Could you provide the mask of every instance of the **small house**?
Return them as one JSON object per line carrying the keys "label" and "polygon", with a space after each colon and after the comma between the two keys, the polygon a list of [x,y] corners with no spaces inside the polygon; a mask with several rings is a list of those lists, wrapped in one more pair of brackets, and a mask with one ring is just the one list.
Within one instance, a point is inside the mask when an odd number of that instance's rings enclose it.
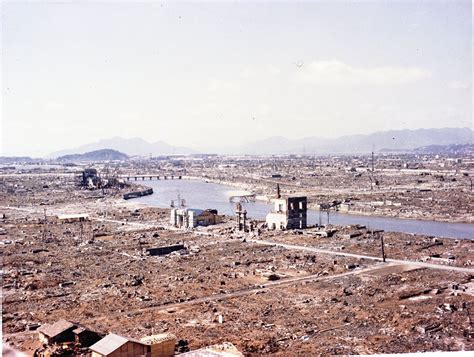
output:
{"label": "small house", "polygon": [[75,336],[72,330],[76,329],[76,325],[66,320],[62,319],[52,324],[46,324],[38,328],[39,338],[40,341],[45,344],[72,342],[75,340]]}
{"label": "small house", "polygon": [[175,347],[176,343],[176,336],[172,334],[168,333],[163,333],[161,334],[153,335],[142,338],[140,341],[150,346],[150,357],[169,357],[174,356]]}
{"label": "small house", "polygon": [[74,343],[79,344],[84,347],[87,347],[93,344],[102,338],[102,335],[79,324],[62,319],[52,324],[46,324],[38,328],[39,338],[42,343],[49,345],[57,343]]}
{"label": "small house", "polygon": [[92,351],[92,357],[103,357],[107,356],[116,357],[130,357],[149,356],[150,346],[137,340],[136,340],[111,333],[93,345],[88,348]]}

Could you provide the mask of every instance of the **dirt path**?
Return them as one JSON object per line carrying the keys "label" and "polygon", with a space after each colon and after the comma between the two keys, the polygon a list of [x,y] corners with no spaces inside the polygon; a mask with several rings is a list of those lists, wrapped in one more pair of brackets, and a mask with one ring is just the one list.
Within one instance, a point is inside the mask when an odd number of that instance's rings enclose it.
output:
{"label": "dirt path", "polygon": [[[263,245],[275,246],[279,246],[287,249],[298,250],[302,250],[316,253],[357,258],[361,259],[365,259],[377,261],[382,261],[382,258],[373,256],[363,255],[352,253],[336,251],[326,250],[307,246],[293,245],[269,241],[261,240],[247,240],[250,242]],[[458,267],[414,261],[394,259],[387,258],[386,262],[398,264],[409,265],[426,268],[461,272],[474,274],[474,268],[466,268]]]}
{"label": "dirt path", "polygon": [[[328,281],[352,275],[364,274],[374,272],[382,269],[386,269],[389,266],[396,266],[391,264],[389,265],[383,264],[361,269],[357,269],[347,272],[330,276],[322,276],[318,274],[300,277],[289,278],[287,279],[269,282],[253,287],[248,288],[233,292],[217,294],[212,295],[177,303],[153,306],[150,307],[127,311],[128,314],[137,315],[146,312],[152,311],[165,312],[183,307],[214,301],[217,301],[241,297],[265,292],[271,289],[306,282]],[[123,316],[123,312],[118,314],[110,315],[88,320],[88,323],[90,323],[112,318]]]}

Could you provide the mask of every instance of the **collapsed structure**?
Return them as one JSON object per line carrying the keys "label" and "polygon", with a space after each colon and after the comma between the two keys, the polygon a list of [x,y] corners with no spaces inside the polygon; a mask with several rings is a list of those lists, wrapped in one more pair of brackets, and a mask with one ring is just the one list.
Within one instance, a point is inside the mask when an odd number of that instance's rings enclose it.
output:
{"label": "collapsed structure", "polygon": [[97,171],[97,170],[93,168],[86,168],[82,173],[82,180],[81,184],[82,186],[91,188],[98,187],[101,181],[100,175],[99,177]]}
{"label": "collapsed structure", "polygon": [[174,226],[180,228],[193,228],[199,226],[206,226],[216,224],[221,222],[223,218],[218,215],[218,211],[214,209],[206,209],[206,210],[187,208],[172,208],[170,216],[170,223]]}
{"label": "collapsed structure", "polygon": [[98,189],[103,189],[115,187],[118,188],[123,188],[129,186],[121,179],[117,177],[113,177],[109,176],[107,170],[105,177],[99,176],[97,169],[93,168],[85,168],[82,173],[82,178],[80,184],[81,186],[91,190]]}
{"label": "collapsed structure", "polygon": [[80,213],[78,214],[63,214],[57,215],[57,218],[60,223],[69,223],[80,222],[89,221],[90,219],[89,215],[85,213]]}

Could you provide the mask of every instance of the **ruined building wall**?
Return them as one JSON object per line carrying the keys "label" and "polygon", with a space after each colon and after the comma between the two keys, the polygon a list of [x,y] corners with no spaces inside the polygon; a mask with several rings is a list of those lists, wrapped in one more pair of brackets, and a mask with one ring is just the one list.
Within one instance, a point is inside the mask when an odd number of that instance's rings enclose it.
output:
{"label": "ruined building wall", "polygon": [[290,197],[287,202],[288,206],[287,215],[287,229],[301,229],[307,227],[307,197]]}

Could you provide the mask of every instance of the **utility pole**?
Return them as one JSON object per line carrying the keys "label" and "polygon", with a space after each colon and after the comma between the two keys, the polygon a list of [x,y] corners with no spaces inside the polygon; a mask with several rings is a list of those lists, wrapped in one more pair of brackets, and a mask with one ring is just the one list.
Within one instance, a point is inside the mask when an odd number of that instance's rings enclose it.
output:
{"label": "utility pole", "polygon": [[95,240],[94,233],[94,229],[92,221],[90,223],[90,239],[93,243]]}
{"label": "utility pole", "polygon": [[241,230],[242,229],[241,220],[240,212],[237,212],[237,225],[239,230]]}
{"label": "utility pole", "polygon": [[237,223],[238,229],[239,231],[244,230],[245,233],[247,231],[246,227],[247,215],[247,211],[242,209],[242,205],[240,202],[236,204],[236,208],[235,212],[237,217]]}
{"label": "utility pole", "polygon": [[243,212],[243,228],[244,232],[247,232],[246,224],[247,216],[247,212],[245,209]]}
{"label": "utility pole", "polygon": [[371,171],[372,173],[368,176],[370,176],[371,186],[371,190],[373,190],[374,170],[374,144],[373,147],[371,154]]}
{"label": "utility pole", "polygon": [[382,261],[385,262],[386,262],[386,258],[384,249],[384,245],[383,234],[380,235],[381,241],[381,245]]}
{"label": "utility pole", "polygon": [[43,241],[47,240],[46,239],[46,231],[47,221],[46,208],[44,208],[44,214],[43,231]]}
{"label": "utility pole", "polygon": [[236,206],[236,210],[235,212],[237,216],[237,222],[238,230],[242,230],[241,218],[242,208],[242,207],[240,203],[237,203]]}
{"label": "utility pole", "polygon": [[371,164],[372,172],[374,172],[374,152],[372,149],[371,160]]}

